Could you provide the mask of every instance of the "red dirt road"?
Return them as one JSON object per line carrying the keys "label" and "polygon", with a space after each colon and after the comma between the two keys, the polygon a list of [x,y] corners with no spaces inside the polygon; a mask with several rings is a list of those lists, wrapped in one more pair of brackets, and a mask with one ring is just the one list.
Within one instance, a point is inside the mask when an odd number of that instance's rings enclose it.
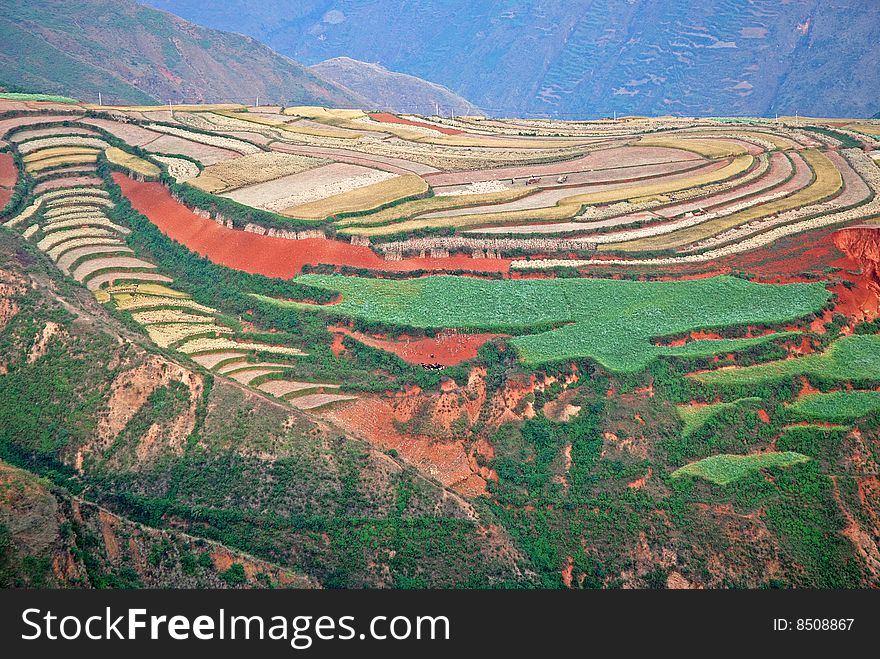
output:
{"label": "red dirt road", "polygon": [[510,259],[473,259],[467,256],[452,256],[445,258],[412,258],[399,261],[385,261],[369,248],[323,238],[295,240],[266,236],[226,228],[211,220],[199,217],[174,199],[162,184],[138,182],[115,172],[113,178],[134,208],[144,215],[166,235],[215,263],[247,272],[285,279],[293,277],[300,273],[304,265],[343,265],[380,271],[410,272],[419,270],[439,272],[452,271],[495,272],[508,273],[510,264]]}

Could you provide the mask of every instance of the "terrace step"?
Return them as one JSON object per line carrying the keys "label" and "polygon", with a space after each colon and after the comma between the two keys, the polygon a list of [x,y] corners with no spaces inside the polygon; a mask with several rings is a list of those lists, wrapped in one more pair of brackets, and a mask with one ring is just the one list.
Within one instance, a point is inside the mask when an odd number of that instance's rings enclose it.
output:
{"label": "terrace step", "polygon": [[347,401],[356,400],[358,397],[342,394],[333,394],[315,393],[294,398],[290,400],[290,404],[300,410],[312,410],[320,408],[336,403]]}
{"label": "terrace step", "polygon": [[341,386],[337,384],[331,384],[308,382],[277,380],[269,380],[257,386],[258,389],[276,397],[288,399],[314,390],[337,389]]}
{"label": "terrace step", "polygon": [[233,359],[246,357],[246,353],[230,351],[218,351],[199,354],[192,356],[193,361],[208,369],[214,369],[217,365]]}
{"label": "terrace step", "polygon": [[249,385],[256,378],[273,373],[281,372],[282,369],[274,368],[257,368],[253,369],[242,369],[231,373],[227,376],[243,384]]}

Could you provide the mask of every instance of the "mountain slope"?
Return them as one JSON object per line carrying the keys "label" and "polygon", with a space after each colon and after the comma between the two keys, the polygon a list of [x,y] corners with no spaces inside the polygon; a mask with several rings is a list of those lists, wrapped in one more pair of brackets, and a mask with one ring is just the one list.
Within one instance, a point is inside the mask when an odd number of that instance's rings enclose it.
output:
{"label": "mountain slope", "polygon": [[145,7],[128,0],[38,0],[0,4],[0,77],[2,83],[69,95],[96,102],[99,90],[107,103],[183,102],[254,102],[256,96],[267,102],[287,104],[359,105],[362,99],[314,75],[307,68],[275,52],[251,38],[200,27],[169,14]]}
{"label": "mountain slope", "polygon": [[665,0],[574,0],[564,3],[553,0],[476,3],[465,0],[431,3],[396,0],[236,0],[207,4],[194,0],[146,0],[205,25],[234,29],[260,38],[276,50],[307,63],[344,55],[441,83],[494,115],[541,115],[577,118],[612,114],[751,115],[793,114],[866,116],[876,112],[880,72],[880,5],[862,0],[787,0],[672,2]]}
{"label": "mountain slope", "polygon": [[[522,560],[506,533],[485,530],[494,523],[460,496],[423,477],[394,458],[344,434],[326,422],[259,395],[236,382],[158,352],[146,338],[122,325],[84,288],[65,278],[42,254],[6,229],[0,231],[0,585],[120,584],[218,586],[232,563],[243,564],[248,584],[255,585],[260,571],[273,581],[343,587],[385,587],[403,584],[446,587],[468,583],[512,583],[527,580]],[[66,559],[83,551],[85,565]]]}
{"label": "mountain slope", "polygon": [[346,57],[336,57],[312,66],[311,70],[323,79],[331,81],[354,92],[368,100],[373,108],[401,112],[409,112],[430,115],[439,111],[444,114],[479,114],[480,110],[468,101],[445,87],[414,76],[389,71],[377,64],[363,62]]}

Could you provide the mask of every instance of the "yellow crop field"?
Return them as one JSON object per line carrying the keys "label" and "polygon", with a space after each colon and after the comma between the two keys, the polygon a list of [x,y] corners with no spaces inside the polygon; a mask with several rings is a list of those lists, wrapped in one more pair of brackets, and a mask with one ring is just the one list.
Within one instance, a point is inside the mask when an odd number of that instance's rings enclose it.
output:
{"label": "yellow crop field", "polygon": [[430,197],[411,201],[367,215],[340,220],[336,224],[341,227],[362,226],[374,226],[398,220],[402,220],[427,213],[464,208],[471,206],[481,206],[516,201],[539,191],[539,188],[520,188],[493,192],[462,195],[447,195]]}
{"label": "yellow crop field", "polygon": [[441,228],[446,227],[463,228],[490,224],[494,225],[566,220],[575,217],[585,205],[607,204],[631,199],[657,195],[719,182],[738,175],[749,169],[755,160],[749,155],[740,155],[720,169],[678,180],[650,183],[591,193],[578,194],[559,200],[555,206],[490,213],[410,220],[384,226],[348,228],[340,233],[369,236],[384,235],[427,228]]}
{"label": "yellow crop field", "polygon": [[880,137],[880,124],[875,124],[856,123],[845,126],[846,129],[870,135]]}
{"label": "yellow crop field", "polygon": [[748,149],[738,144],[707,138],[696,138],[692,139],[672,136],[662,137],[643,137],[638,142],[638,146],[652,146],[686,150],[712,159],[744,155]]}
{"label": "yellow crop field", "polygon": [[22,161],[26,164],[35,163],[44,160],[61,156],[72,155],[77,155],[98,154],[98,149],[91,147],[62,146],[58,147],[53,147],[39,150],[24,156]]}
{"label": "yellow crop field", "polygon": [[262,152],[224,161],[208,166],[194,179],[187,181],[192,186],[209,193],[217,194],[243,187],[277,179],[310,170],[333,161],[326,159],[276,152]]}
{"label": "yellow crop field", "polygon": [[601,244],[598,249],[609,251],[656,251],[680,247],[711,236],[753,220],[778,214],[799,207],[817,203],[835,194],[841,189],[843,182],[840,172],[830,160],[818,150],[803,150],[801,154],[814,172],[816,178],[810,185],[786,197],[763,204],[759,204],[745,210],[666,234],[619,243]]}
{"label": "yellow crop field", "polygon": [[366,212],[405,198],[425,194],[428,190],[428,184],[418,175],[404,175],[321,199],[283,210],[282,214],[291,217],[306,219],[321,219],[342,213]]}
{"label": "yellow crop field", "polygon": [[59,166],[64,165],[95,163],[97,160],[97,152],[87,154],[75,154],[58,156],[26,164],[25,167],[26,171],[32,173]]}
{"label": "yellow crop field", "polygon": [[160,175],[161,171],[159,167],[149,162],[115,147],[112,147],[105,150],[105,154],[109,162],[125,168],[143,176],[156,177]]}

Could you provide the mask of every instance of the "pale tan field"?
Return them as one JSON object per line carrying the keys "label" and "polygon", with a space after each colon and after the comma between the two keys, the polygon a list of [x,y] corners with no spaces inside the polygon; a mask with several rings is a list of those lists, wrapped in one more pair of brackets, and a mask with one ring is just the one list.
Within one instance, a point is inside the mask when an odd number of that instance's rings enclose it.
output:
{"label": "pale tan field", "polygon": [[322,219],[338,214],[370,211],[403,199],[425,194],[428,190],[428,184],[420,177],[415,175],[397,177],[328,197],[323,199],[284,209],[282,214],[292,217],[307,219]]}

